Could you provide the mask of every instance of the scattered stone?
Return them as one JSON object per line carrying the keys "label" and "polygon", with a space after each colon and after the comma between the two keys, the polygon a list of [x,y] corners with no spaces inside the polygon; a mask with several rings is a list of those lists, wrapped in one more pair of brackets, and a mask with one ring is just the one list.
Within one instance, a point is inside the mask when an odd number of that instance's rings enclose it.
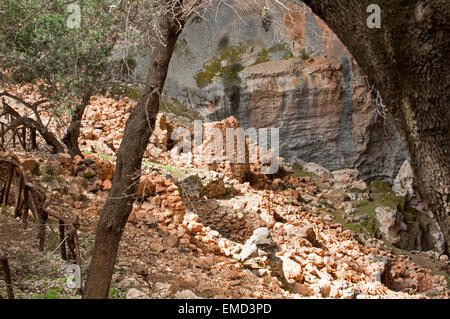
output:
{"label": "scattered stone", "polygon": [[166,237],[164,241],[164,244],[172,248],[178,246],[179,242],[179,240],[178,236],[174,235],[169,235],[171,236]]}
{"label": "scattered stone", "polygon": [[135,273],[142,276],[146,276],[148,274],[146,269],[145,265],[141,264],[135,264],[133,268],[134,268]]}
{"label": "scattered stone", "polygon": [[143,292],[137,289],[133,288],[132,288],[128,290],[126,295],[126,299],[150,299],[150,297]]}
{"label": "scattered stone", "polygon": [[117,288],[123,291],[126,291],[130,289],[131,288],[137,287],[139,285],[138,281],[134,278],[132,277],[128,277],[117,284]]}
{"label": "scattered stone", "polygon": [[389,243],[393,245],[397,245],[400,241],[400,231],[407,231],[407,226],[404,222],[404,216],[398,210],[387,207],[380,206],[375,209],[376,214],[376,218],[379,224],[379,229],[382,234],[383,238]]}
{"label": "scattered stone", "polygon": [[282,267],[285,278],[286,279],[288,283],[301,282],[303,279],[303,271],[301,265],[300,265],[289,258],[285,257],[281,257],[282,263],[283,261]]}
{"label": "scattered stone", "polygon": [[270,231],[266,227],[262,227],[254,230],[253,235],[247,240],[245,244],[242,248],[240,255],[240,259],[243,261],[254,255],[258,252],[258,245],[269,245],[273,244],[273,242],[270,235]]}
{"label": "scattered stone", "polygon": [[311,162],[303,164],[302,169],[308,172],[324,178],[330,179],[332,176],[331,172],[325,168],[315,163]]}
{"label": "scattered stone", "polygon": [[23,169],[29,172],[33,172],[37,167],[37,161],[33,159],[22,159],[24,160],[19,160],[20,165],[24,168]]}
{"label": "scattered stone", "polygon": [[108,179],[107,179],[103,181],[102,186],[103,191],[110,191],[112,187],[112,184],[110,180]]}
{"label": "scattered stone", "polygon": [[290,291],[295,294],[300,294],[298,295],[309,297],[307,296],[312,296],[314,295],[314,291],[310,288],[304,284],[296,283],[292,283],[294,284],[289,285]]}
{"label": "scattered stone", "polygon": [[151,228],[152,228],[156,227],[158,223],[158,219],[151,215],[146,215],[145,218],[145,224]]}
{"label": "scattered stone", "polygon": [[67,164],[72,162],[72,157],[68,154],[63,153],[60,153],[56,154],[56,159],[59,163],[63,164]]}
{"label": "scattered stone", "polygon": [[413,196],[415,191],[414,184],[414,177],[412,169],[408,160],[405,160],[400,169],[394,181],[392,189],[400,196],[407,197],[405,198],[411,199]]}
{"label": "scattered stone", "polygon": [[190,290],[184,290],[179,292],[178,292],[174,294],[175,299],[202,299],[202,298],[198,296],[193,292]]}

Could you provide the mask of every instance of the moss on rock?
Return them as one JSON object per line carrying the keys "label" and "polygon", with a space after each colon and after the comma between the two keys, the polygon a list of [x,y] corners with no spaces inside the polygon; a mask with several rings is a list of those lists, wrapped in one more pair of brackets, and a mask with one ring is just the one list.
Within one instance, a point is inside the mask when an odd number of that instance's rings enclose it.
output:
{"label": "moss on rock", "polygon": [[249,46],[236,45],[231,47],[225,48],[221,53],[204,64],[203,69],[195,75],[195,79],[198,87],[203,88],[212,83],[216,77],[225,78],[234,78],[238,77],[238,73],[244,69],[241,63],[242,57],[247,50]]}
{"label": "moss on rock", "polygon": [[274,54],[279,54],[277,55],[283,54],[282,58],[280,59],[285,60],[287,60],[291,58],[295,58],[293,53],[286,43],[282,43],[284,44],[278,44],[274,46],[267,49],[262,49],[258,54],[256,58],[256,61],[251,65],[255,65],[264,63],[269,62],[274,60],[273,57]]}

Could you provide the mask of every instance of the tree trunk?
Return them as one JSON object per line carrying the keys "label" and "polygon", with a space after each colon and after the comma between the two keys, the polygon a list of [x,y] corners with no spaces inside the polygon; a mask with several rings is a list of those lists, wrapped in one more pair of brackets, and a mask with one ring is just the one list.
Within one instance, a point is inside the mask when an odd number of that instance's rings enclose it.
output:
{"label": "tree trunk", "polygon": [[79,147],[78,141],[80,133],[82,117],[86,108],[89,103],[90,98],[92,95],[90,90],[84,96],[81,102],[74,111],[72,115],[70,124],[62,141],[67,147],[69,153],[72,157],[79,156],[84,157]]}
{"label": "tree trunk", "polygon": [[160,36],[165,45],[156,42],[150,61],[149,71],[143,96],[137,105],[132,111],[126,123],[124,134],[117,156],[116,167],[111,192],[100,214],[100,218],[97,228],[95,248],[86,283],[83,298],[107,298],[114,266],[121,237],[131,211],[135,192],[139,181],[142,158],[152,132],[159,107],[159,96],[162,92],[167,75],[169,65],[175,45],[183,25],[178,23],[171,14],[160,18],[159,28]]}
{"label": "tree trunk", "polygon": [[[380,92],[396,122],[398,128],[406,145],[419,192],[428,204],[445,237],[447,255],[449,244],[449,221],[450,205],[449,200],[450,178],[450,112],[449,108],[450,96],[450,56],[447,51],[450,46],[450,2],[446,0],[379,0],[375,2],[371,0],[305,0],[315,13],[324,20],[339,37],[352,54],[371,82]],[[371,13],[367,13],[368,5],[376,2],[381,7],[381,28],[370,29],[366,22]]]}

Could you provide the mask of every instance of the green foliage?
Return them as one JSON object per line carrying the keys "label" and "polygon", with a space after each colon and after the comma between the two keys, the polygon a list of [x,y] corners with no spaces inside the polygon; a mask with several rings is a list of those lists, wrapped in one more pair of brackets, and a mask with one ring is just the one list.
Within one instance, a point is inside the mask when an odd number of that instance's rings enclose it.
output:
{"label": "green foliage", "polygon": [[68,2],[63,0],[55,0],[50,3],[45,0],[4,0],[0,5],[0,61],[3,69],[9,70],[9,75],[0,78],[1,85],[30,83],[34,85],[42,96],[57,106],[58,111],[65,112],[73,110],[85,95],[98,93],[104,89],[102,85],[107,78],[109,80],[118,63],[111,60],[110,55],[112,49],[117,40],[118,28],[120,24],[117,14],[111,13],[106,9],[107,2],[102,0],[88,0],[77,2],[81,8],[81,28],[69,28],[67,22],[73,13],[67,10]]}
{"label": "green foliage", "polygon": [[347,223],[343,225],[350,230],[351,230],[357,233],[361,233],[362,231],[361,226],[355,223]]}
{"label": "green foliage", "polygon": [[58,181],[60,183],[64,182],[63,181],[61,177],[53,174],[51,173],[45,172],[42,176],[41,178],[43,182],[48,183],[52,183],[56,181]]}
{"label": "green foliage", "polygon": [[142,96],[143,96],[143,90],[139,88],[133,86],[129,86],[123,86],[124,90],[124,95],[135,101],[139,101]]}
{"label": "green foliage", "polygon": [[198,87],[203,88],[212,83],[215,77],[223,78],[226,82],[234,84],[239,78],[238,73],[244,69],[244,68],[240,63],[242,56],[247,50],[248,46],[241,46],[237,45],[224,49],[220,54],[209,61],[204,65],[203,70],[196,74],[195,79]]}
{"label": "green foliage", "polygon": [[302,49],[301,54],[301,59],[304,60],[308,60],[310,59],[310,55],[308,55],[305,49]]}
{"label": "green foliage", "polygon": [[200,120],[204,120],[203,116],[199,112],[189,108],[175,99],[162,95],[160,99],[160,111],[173,114],[178,117],[178,120],[183,121],[183,119],[187,119],[190,121]]}
{"label": "green foliage", "polygon": [[333,206],[327,202],[323,200],[319,201],[319,204],[328,208],[333,208]]}
{"label": "green foliage", "polygon": [[45,293],[38,294],[33,297],[33,299],[69,299],[69,298],[66,293],[62,288],[55,288],[53,289],[47,289],[49,290]]}
{"label": "green foliage", "polygon": [[362,225],[368,232],[368,233],[375,237],[378,237],[379,233],[378,226],[377,228],[376,224],[372,218],[369,218],[369,219],[363,222],[362,221]]}
{"label": "green foliage", "polygon": [[286,43],[282,43],[284,44],[277,44],[274,46],[270,48],[261,50],[258,55],[257,54],[256,61],[252,64],[255,65],[271,61],[273,60],[273,55],[278,54],[278,55],[283,54],[282,58],[280,59],[285,60],[287,60],[295,57],[294,56],[294,55]]}
{"label": "green foliage", "polygon": [[386,193],[391,191],[391,187],[389,182],[381,180],[374,180],[369,186],[369,188],[372,192],[377,193]]}
{"label": "green foliage", "polygon": [[298,163],[294,163],[292,166],[292,169],[295,175],[295,176],[300,177],[309,177],[314,178],[312,177],[317,177],[317,175],[308,172],[302,169],[300,165]]}
{"label": "green foliage", "polygon": [[370,195],[371,199],[375,200],[379,205],[388,207],[392,209],[397,209],[402,212],[406,209],[406,202],[404,198],[396,194],[391,188],[390,183],[385,181],[375,180],[369,185]]}
{"label": "green foliage", "polygon": [[121,293],[117,288],[112,288],[109,290],[109,294],[108,299],[124,299],[124,298]]}
{"label": "green foliage", "polygon": [[244,66],[240,63],[237,62],[227,66],[223,69],[223,80],[225,84],[226,87],[230,87],[236,84],[240,84],[241,78],[240,80],[239,74],[244,68]]}

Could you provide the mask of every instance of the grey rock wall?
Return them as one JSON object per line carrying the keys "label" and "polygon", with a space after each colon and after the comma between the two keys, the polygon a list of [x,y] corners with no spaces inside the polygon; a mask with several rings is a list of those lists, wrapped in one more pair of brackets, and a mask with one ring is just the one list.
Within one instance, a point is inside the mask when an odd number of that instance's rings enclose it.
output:
{"label": "grey rock wall", "polygon": [[[290,162],[315,162],[331,170],[354,168],[359,170],[365,180],[382,179],[392,181],[407,156],[403,144],[392,120],[388,118],[383,125],[376,115],[369,90],[364,79],[349,53],[329,28],[308,9],[303,7],[293,7],[292,19],[277,12],[272,13],[273,22],[269,28],[263,26],[261,12],[257,10],[241,12],[239,16],[227,6],[222,6],[206,13],[207,21],[193,19],[187,26],[180,38],[170,66],[165,94],[198,111],[209,121],[219,121],[233,114],[245,128],[280,127],[280,155]],[[144,80],[148,58],[140,55],[135,75]]]}

